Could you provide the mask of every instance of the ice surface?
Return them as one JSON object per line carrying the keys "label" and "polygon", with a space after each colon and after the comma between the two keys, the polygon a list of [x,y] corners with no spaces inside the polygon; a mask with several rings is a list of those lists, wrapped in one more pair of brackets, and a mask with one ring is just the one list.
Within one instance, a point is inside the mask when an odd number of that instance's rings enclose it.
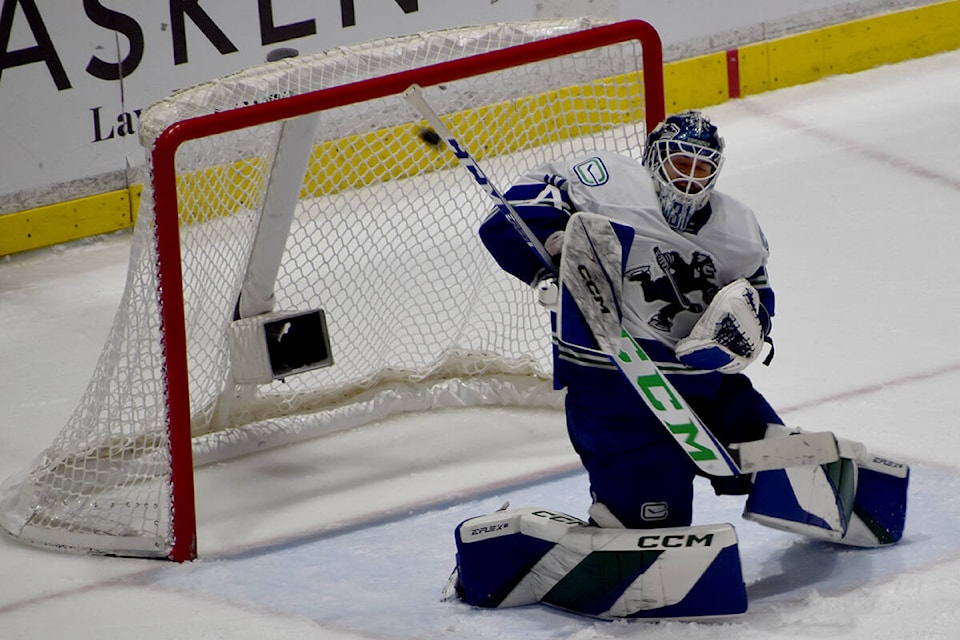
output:
{"label": "ice surface", "polygon": [[[740,499],[715,499],[698,486],[697,521],[732,521],[738,529],[751,607],[747,614],[722,623],[598,623],[539,607],[483,612],[437,600],[453,560],[453,528],[461,519],[496,509],[502,501],[586,514],[586,482],[565,439],[562,416],[549,411],[465,410],[396,418],[357,430],[201,469],[197,474],[200,561],[184,565],[142,560],[79,557],[35,549],[0,536],[0,634],[5,640],[65,637],[81,640],[134,636],[139,640],[209,638],[519,638],[769,639],[828,638],[920,640],[954,637],[960,625],[960,453],[952,391],[960,386],[960,352],[955,329],[960,313],[960,289],[955,280],[960,232],[960,51],[726,103],[708,110],[727,140],[728,159],[718,187],[742,198],[756,210],[772,246],[771,278],[779,297],[774,329],[778,352],[771,368],[751,368],[752,379],[790,423],[813,429],[831,429],[913,465],[906,538],[895,548],[867,551],[844,549],[769,530],[739,519]],[[128,236],[122,234],[0,262],[0,476],[20,470],[58,432],[86,384],[121,293]]]}

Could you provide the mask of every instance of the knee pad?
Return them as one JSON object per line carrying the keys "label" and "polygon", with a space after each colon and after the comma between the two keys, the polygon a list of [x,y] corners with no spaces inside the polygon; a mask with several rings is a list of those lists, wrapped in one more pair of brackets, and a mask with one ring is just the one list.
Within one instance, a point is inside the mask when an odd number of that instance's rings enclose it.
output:
{"label": "knee pad", "polygon": [[862,444],[841,440],[841,458],[836,462],[825,465],[758,472],[744,510],[744,518],[774,528],[814,538],[857,547],[879,547],[896,543],[901,539],[905,523],[909,467],[905,463],[868,453]]}
{"label": "knee pad", "polygon": [[527,508],[506,510],[464,521],[456,529],[457,560],[455,593],[463,602],[480,607],[505,607],[541,603],[577,613],[600,618],[676,618],[731,615],[744,612],[747,607],[736,534],[730,524],[639,530],[597,528],[569,515],[548,510]]}

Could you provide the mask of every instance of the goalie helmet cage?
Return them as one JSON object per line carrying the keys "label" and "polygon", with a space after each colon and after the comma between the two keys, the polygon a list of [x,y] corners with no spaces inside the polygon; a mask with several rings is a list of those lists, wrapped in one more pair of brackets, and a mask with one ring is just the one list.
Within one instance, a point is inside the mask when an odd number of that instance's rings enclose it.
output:
{"label": "goalie helmet cage", "polygon": [[[639,157],[645,134],[664,114],[661,41],[649,23],[578,18],[480,26],[403,36],[270,63],[179,92],[142,113],[140,136],[148,156],[124,293],[90,383],[58,437],[26,469],[0,485],[0,525],[16,538],[38,545],[76,552],[189,560],[197,556],[193,467],[333,432],[399,413],[462,406],[561,406],[552,386],[549,322],[528,289],[498,268],[475,235],[493,204],[400,94],[414,83],[496,184],[507,184],[526,168],[603,146]],[[253,336],[278,318],[285,332],[300,317],[326,317],[332,360],[271,377],[267,348]]]}

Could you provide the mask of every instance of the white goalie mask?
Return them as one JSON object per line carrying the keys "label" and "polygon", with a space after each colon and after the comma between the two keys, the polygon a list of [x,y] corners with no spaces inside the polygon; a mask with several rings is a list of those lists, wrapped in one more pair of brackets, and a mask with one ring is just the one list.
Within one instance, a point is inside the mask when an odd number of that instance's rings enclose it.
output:
{"label": "white goalie mask", "polygon": [[687,111],[667,118],[647,136],[643,157],[643,162],[654,180],[663,214],[669,225],[680,232],[686,230],[693,214],[705,206],[724,161],[724,141],[717,133],[717,128],[702,113],[695,111]]}

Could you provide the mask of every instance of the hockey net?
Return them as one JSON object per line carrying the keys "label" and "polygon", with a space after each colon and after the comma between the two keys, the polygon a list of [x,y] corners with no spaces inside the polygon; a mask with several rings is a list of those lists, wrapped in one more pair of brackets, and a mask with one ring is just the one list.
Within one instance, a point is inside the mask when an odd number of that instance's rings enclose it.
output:
{"label": "hockey net", "polygon": [[[142,113],[141,136],[148,158],[124,293],[106,344],[84,396],[55,441],[27,469],[0,486],[0,526],[32,544],[89,553],[190,559],[196,556],[193,466],[358,426],[401,412],[481,405],[560,406],[552,387],[549,320],[529,289],[498,269],[476,238],[476,228],[491,210],[491,201],[399,94],[414,82],[495,184],[506,186],[520,171],[543,162],[600,147],[637,155],[645,129],[663,116],[661,44],[652,28],[639,20],[610,24],[585,18],[466,28],[394,38],[273,62],[180,92]],[[299,341],[278,368],[264,341],[279,343],[290,330]]]}

